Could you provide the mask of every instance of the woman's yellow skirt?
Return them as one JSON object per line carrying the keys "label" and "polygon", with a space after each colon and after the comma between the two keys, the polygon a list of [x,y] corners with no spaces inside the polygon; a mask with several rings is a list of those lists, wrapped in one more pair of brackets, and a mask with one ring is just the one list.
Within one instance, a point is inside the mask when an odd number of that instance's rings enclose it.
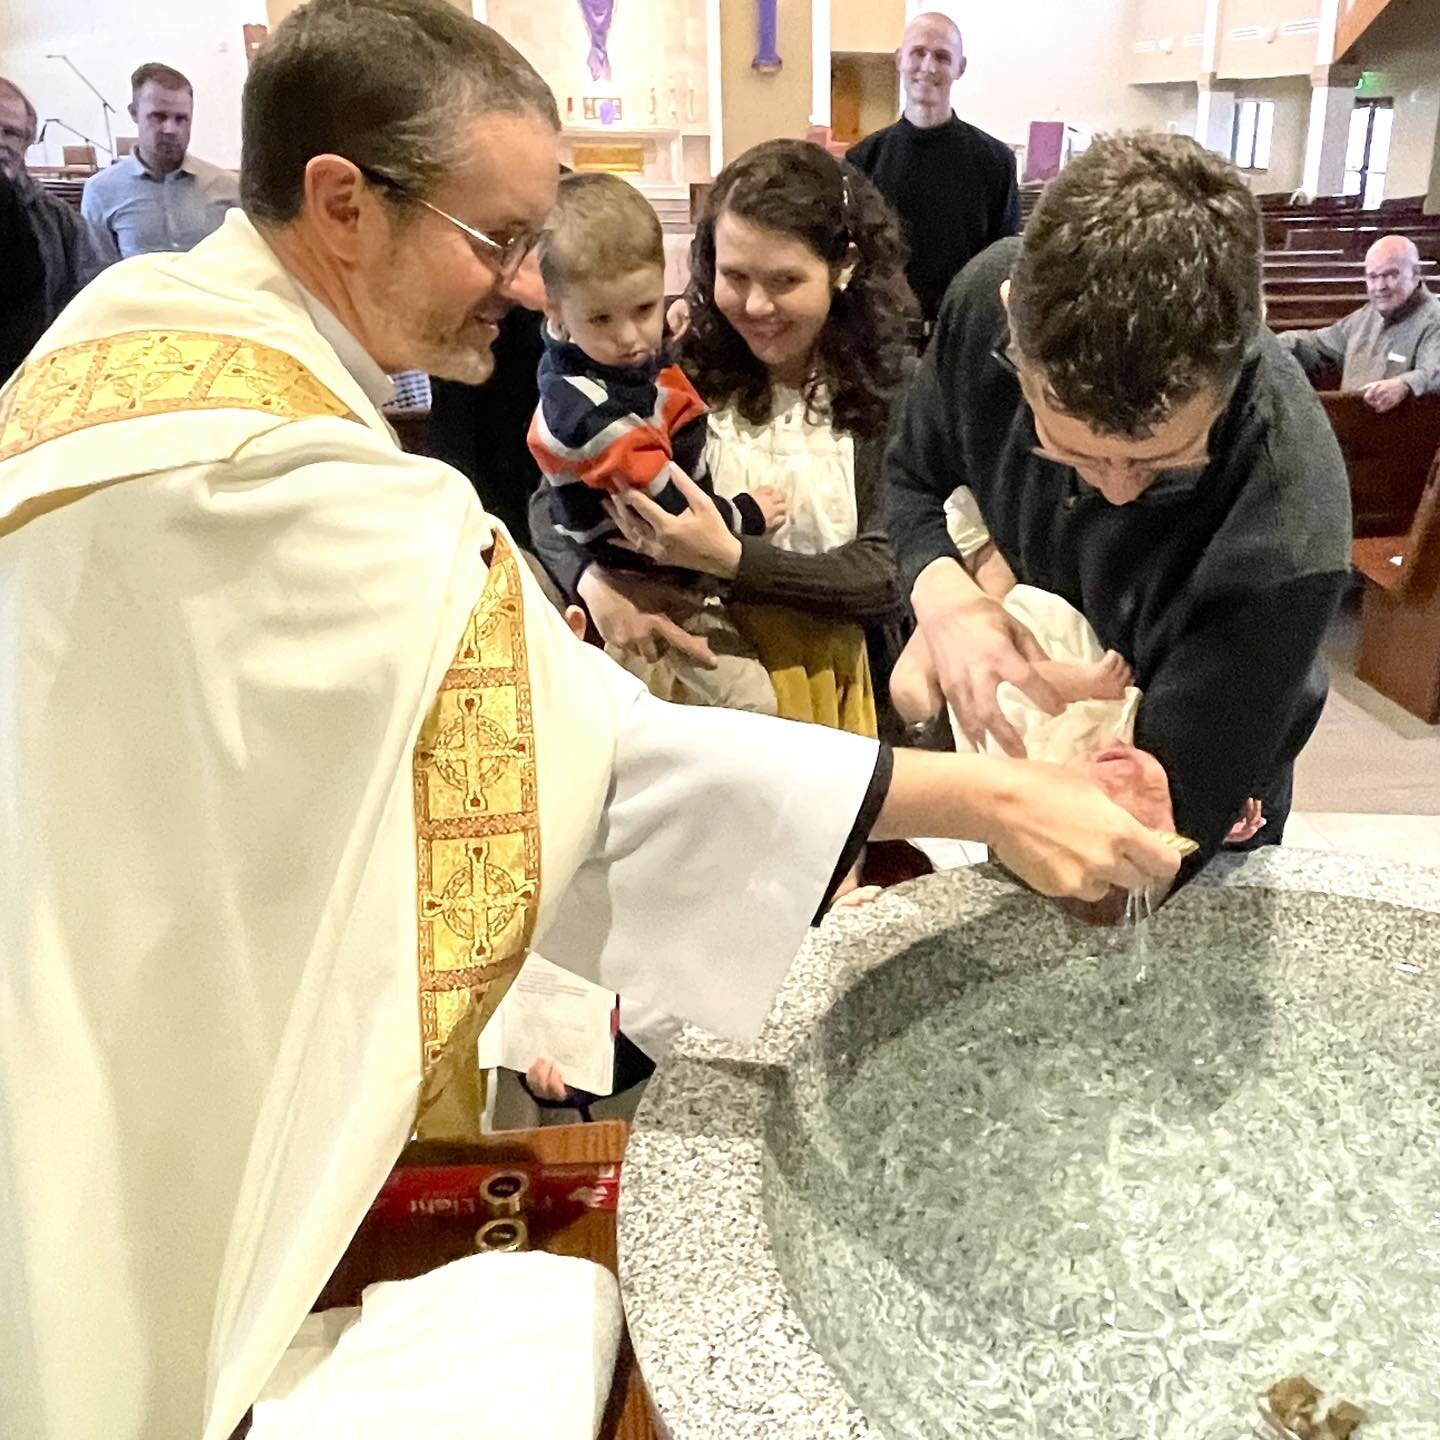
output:
{"label": "woman's yellow skirt", "polygon": [[811,616],[785,607],[754,605],[726,606],[726,613],[754,648],[774,687],[780,717],[815,723],[872,738],[878,737],[877,712],[864,632],[859,626]]}

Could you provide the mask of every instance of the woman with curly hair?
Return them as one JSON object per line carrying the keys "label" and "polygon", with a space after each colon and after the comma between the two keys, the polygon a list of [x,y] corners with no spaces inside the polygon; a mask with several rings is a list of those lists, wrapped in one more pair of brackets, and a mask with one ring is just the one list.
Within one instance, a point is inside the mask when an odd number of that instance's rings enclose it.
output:
{"label": "woman with curly hair", "polygon": [[[893,212],[864,175],[808,141],[776,140],[753,147],[718,176],[692,246],[692,277],[686,293],[690,325],[680,344],[679,361],[710,408],[705,460],[717,493],[731,496],[765,484],[783,492],[789,518],[772,537],[734,536],[697,488],[687,511],[670,515],[638,491],[617,498],[614,511],[631,547],[660,563],[698,571],[722,582],[729,612],[772,674],[781,715],[873,735],[898,641],[903,605],[893,556],[881,525],[880,474],[887,429],[911,360],[906,328],[915,306],[903,275],[904,248]],[[645,598],[627,578],[591,565],[575,585],[601,634],[613,644],[682,643],[645,613]],[[538,542],[562,584],[568,567],[553,534]]]}

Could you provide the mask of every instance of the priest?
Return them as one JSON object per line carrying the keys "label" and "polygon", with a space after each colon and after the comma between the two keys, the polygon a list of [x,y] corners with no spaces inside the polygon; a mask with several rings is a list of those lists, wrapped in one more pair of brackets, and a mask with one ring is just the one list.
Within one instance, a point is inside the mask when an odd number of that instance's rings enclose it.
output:
{"label": "priest", "polygon": [[401,453],[379,410],[399,369],[483,381],[507,288],[552,204],[559,118],[545,84],[503,40],[441,0],[316,0],[289,16],[256,59],[243,98],[243,208],[190,254],[140,257],[107,270],[44,336],[0,398],[0,1211],[0,1387],[7,1440],[223,1440],[246,1412],[445,1074],[504,991],[529,946],[628,997],[730,1033],[756,1029],[809,922],[867,834],[947,834],[986,841],[1041,891],[1091,896],[1173,874],[1169,850],[1077,776],[1005,759],[898,755],[839,732],[663,704],[566,630],[465,478],[435,461]]}

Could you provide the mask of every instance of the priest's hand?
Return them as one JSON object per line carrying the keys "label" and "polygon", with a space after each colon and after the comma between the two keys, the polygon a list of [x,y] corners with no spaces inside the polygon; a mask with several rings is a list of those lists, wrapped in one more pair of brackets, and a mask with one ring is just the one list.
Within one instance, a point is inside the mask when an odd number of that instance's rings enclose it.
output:
{"label": "priest's hand", "polygon": [[944,558],[929,564],[916,581],[912,596],[917,619],[934,673],[934,682],[949,703],[964,741],[976,750],[982,749],[988,732],[1008,756],[1023,757],[1026,752],[1020,736],[1000,710],[996,692],[1002,680],[1014,684],[1045,712],[1056,715],[1063,706],[1052,686],[1034,668],[1046,655],[1028,629],[1008,614],[999,602],[983,593],[958,562]]}
{"label": "priest's hand", "polygon": [[1009,763],[1022,773],[1008,781],[1014,788],[998,808],[996,833],[988,841],[993,854],[1041,894],[1100,901],[1113,889],[1128,892],[1169,885],[1179,869],[1179,856],[1150,829],[1109,798],[1093,782],[1058,767],[1029,761]]}
{"label": "priest's hand", "polygon": [[643,577],[623,576],[593,564],[583,572],[577,589],[599,634],[608,644],[652,662],[658,659],[666,648],[675,650],[703,669],[714,669],[718,662],[711,648],[703,638],[688,634],[672,616],[678,591],[646,582]]}
{"label": "priest's hand", "polygon": [[1179,856],[1159,836],[1107,797],[1093,780],[1060,767],[1038,762],[974,755],[948,755],[902,750],[895,752],[893,781],[871,834],[877,840],[923,835],[979,840],[1030,886],[1044,895],[1098,901],[1113,887],[1128,891],[1170,884],[1179,868]]}
{"label": "priest's hand", "polygon": [[627,490],[608,498],[605,507],[623,534],[625,546],[661,565],[689,569],[728,580],[736,576],[742,552],[739,539],[730,531],[718,508],[692,478],[677,466],[670,467],[674,484],[687,501],[687,508],[674,516],[641,491]]}

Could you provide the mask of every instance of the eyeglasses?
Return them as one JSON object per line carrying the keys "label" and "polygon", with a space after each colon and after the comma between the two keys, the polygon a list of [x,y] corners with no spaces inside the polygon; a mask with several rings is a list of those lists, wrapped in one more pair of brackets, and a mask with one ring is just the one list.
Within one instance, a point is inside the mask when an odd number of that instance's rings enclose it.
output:
{"label": "eyeglasses", "polygon": [[[1092,457],[1061,453],[1052,446],[1041,430],[1040,418],[1031,403],[1032,418],[1040,444],[1030,448],[1030,454],[1045,462],[1073,470],[1084,478],[1087,471],[1123,476],[1128,482],[1144,481],[1147,494],[1157,498],[1168,493],[1189,490],[1206,472],[1211,464],[1207,446],[1196,446],[1198,453],[1166,458],[1161,462],[1110,457]],[[1024,392],[1026,380],[1009,346],[991,349],[991,358],[1016,379]],[[1208,433],[1200,439],[1208,441]]]}
{"label": "eyeglasses", "polygon": [[538,233],[525,231],[506,240],[498,240],[419,196],[414,195],[401,183],[382,173],[360,163],[351,161],[367,180],[431,211],[453,225],[467,237],[476,256],[497,271],[504,281],[513,277],[538,241]]}

